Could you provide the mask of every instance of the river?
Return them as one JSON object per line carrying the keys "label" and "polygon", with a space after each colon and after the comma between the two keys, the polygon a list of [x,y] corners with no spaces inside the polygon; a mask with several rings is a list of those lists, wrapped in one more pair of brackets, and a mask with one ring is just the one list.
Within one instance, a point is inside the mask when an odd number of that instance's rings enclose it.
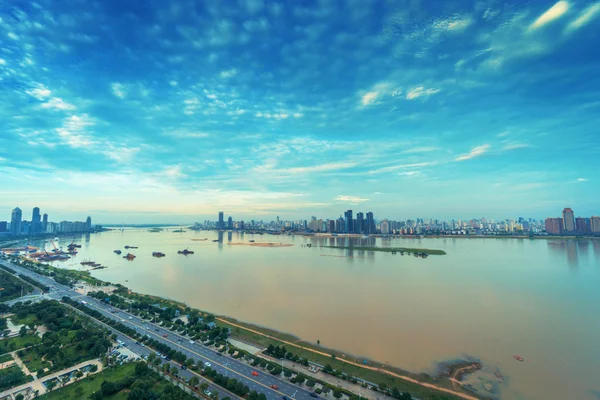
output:
{"label": "river", "polygon": [[[483,384],[490,381],[497,399],[600,399],[600,241],[562,240],[434,238],[428,239],[354,239],[364,245],[417,247],[446,250],[447,255],[422,258],[397,254],[323,248],[319,245],[345,245],[349,239],[259,235],[209,231],[176,233],[171,230],[153,233],[146,230],[126,229],[76,237],[74,242],[83,244],[79,254],[71,260],[54,265],[80,269],[79,261],[90,259],[109,267],[92,273],[98,278],[125,285],[138,292],[155,294],[184,302],[193,307],[294,334],[305,340],[390,364],[411,371],[435,371],[439,363],[468,356],[481,360],[486,368],[468,378],[470,382],[484,394]],[[288,243],[293,247],[271,248],[227,245],[246,241]],[[128,261],[112,252],[126,245],[140,246],[133,251],[136,260]],[[187,248],[196,252],[188,257],[176,252]],[[167,253],[165,258],[152,258],[153,250]],[[495,370],[504,375],[504,383],[494,378]],[[517,362],[512,355],[521,355],[526,361]],[[70,239],[61,239],[60,245],[66,246]],[[211,241],[221,236],[222,244]]]}

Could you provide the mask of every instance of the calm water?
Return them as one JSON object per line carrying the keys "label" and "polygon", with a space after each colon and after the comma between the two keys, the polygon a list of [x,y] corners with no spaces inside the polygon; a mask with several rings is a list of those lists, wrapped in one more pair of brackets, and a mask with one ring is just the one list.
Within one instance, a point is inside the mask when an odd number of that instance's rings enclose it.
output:
{"label": "calm water", "polygon": [[[298,335],[303,339],[384,362],[413,371],[433,371],[439,362],[469,356],[481,359],[487,368],[469,379],[484,394],[483,382],[493,382],[496,397],[506,399],[600,399],[600,241],[471,239],[362,239],[366,245],[421,247],[445,250],[449,255],[424,259],[390,254],[319,248],[320,244],[344,244],[347,239],[324,239],[221,233],[224,243],[212,243],[218,232],[153,233],[137,230],[107,232],[79,238],[83,246],[77,258],[60,265],[78,268],[82,259],[90,259],[110,267],[93,273],[97,278],[125,284],[137,292],[157,294],[185,302],[192,306]],[[226,245],[228,241],[247,242],[251,239],[295,244],[285,248],[264,248]],[[112,253],[126,245],[140,246],[133,262]],[[196,252],[193,256],[178,255],[176,251],[187,248]],[[492,374],[498,369],[506,380],[499,384]],[[167,257],[159,259],[151,257],[152,251],[163,251]],[[513,355],[522,355],[526,362],[514,361]],[[199,242],[190,239],[207,237],[209,241]],[[312,249],[300,246],[312,242]]]}

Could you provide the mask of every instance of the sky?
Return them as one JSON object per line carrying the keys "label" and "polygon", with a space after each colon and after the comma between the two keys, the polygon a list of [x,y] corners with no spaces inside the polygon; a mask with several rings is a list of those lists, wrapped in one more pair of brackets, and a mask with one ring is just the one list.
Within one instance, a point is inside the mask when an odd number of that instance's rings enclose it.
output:
{"label": "sky", "polygon": [[32,206],[38,206],[54,220],[92,218],[103,223],[188,222],[215,219],[220,209],[235,219],[275,219],[337,218],[344,210],[374,211],[376,218],[501,218],[558,216],[564,207],[573,207],[577,216],[600,215],[600,1],[470,1],[266,0],[144,1],[7,1],[0,11],[0,220],[10,219],[10,210],[18,205],[29,219]]}

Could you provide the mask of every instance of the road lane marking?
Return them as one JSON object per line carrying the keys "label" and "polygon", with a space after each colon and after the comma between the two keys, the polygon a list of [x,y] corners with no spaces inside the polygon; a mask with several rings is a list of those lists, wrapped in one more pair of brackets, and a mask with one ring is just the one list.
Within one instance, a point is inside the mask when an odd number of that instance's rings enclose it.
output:
{"label": "road lane marking", "polygon": [[[207,360],[214,364],[218,365],[227,370],[231,371],[236,374],[250,381],[254,382],[267,389],[285,396],[285,393],[279,391],[272,388],[271,387],[246,376],[215,361],[201,354],[197,353],[182,346],[180,344],[154,332],[149,332],[152,334],[160,338],[161,339],[171,343],[176,346],[181,347],[189,352]],[[89,303],[86,305],[92,305],[92,306],[105,312],[108,312],[102,308],[97,306],[94,304]],[[132,325],[136,325],[134,323],[130,322]]]}

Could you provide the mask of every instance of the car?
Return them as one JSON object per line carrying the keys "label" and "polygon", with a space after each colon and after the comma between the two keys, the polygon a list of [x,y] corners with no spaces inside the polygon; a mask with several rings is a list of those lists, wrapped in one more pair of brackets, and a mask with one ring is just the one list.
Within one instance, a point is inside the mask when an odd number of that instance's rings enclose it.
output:
{"label": "car", "polygon": [[286,396],[282,396],[282,399],[285,400],[292,400],[290,398]]}
{"label": "car", "polygon": [[170,357],[166,356],[165,359],[166,361],[170,361],[172,359]]}
{"label": "car", "polygon": [[184,370],[188,369],[187,368],[187,366],[183,365],[181,365],[181,369]]}
{"label": "car", "polygon": [[140,347],[145,347],[145,344],[143,343],[139,344],[142,346]]}
{"label": "car", "polygon": [[155,331],[158,332],[160,330],[157,328],[155,328]]}
{"label": "car", "polygon": [[163,359],[166,359],[166,356],[164,355],[159,356]]}
{"label": "car", "polygon": [[189,341],[190,344],[194,344],[195,342],[192,340]]}
{"label": "car", "polygon": [[318,398],[318,397],[317,393],[313,392],[312,393],[311,391],[310,396],[314,398]]}
{"label": "car", "polygon": [[207,361],[208,362],[206,362],[203,364],[207,367],[211,367],[211,363]]}
{"label": "car", "polygon": [[166,338],[166,337],[169,335],[165,333],[166,334],[161,335]]}
{"label": "car", "polygon": [[205,395],[209,396],[213,393],[209,391],[211,390],[206,389],[204,392]]}
{"label": "car", "polygon": [[132,320],[134,318],[130,316],[129,319],[130,320]]}
{"label": "car", "polygon": [[257,376],[259,376],[258,372],[254,371],[252,371],[251,374],[252,375],[256,377]]}
{"label": "car", "polygon": [[217,353],[216,352],[217,356],[222,356],[222,353],[218,352]]}
{"label": "car", "polygon": [[270,385],[271,388],[275,390],[278,390],[279,389],[278,385],[274,384]]}
{"label": "car", "polygon": [[137,341],[134,343],[138,345],[141,343],[138,341]]}
{"label": "car", "polygon": [[120,319],[121,322],[125,322],[125,320],[124,319]]}

